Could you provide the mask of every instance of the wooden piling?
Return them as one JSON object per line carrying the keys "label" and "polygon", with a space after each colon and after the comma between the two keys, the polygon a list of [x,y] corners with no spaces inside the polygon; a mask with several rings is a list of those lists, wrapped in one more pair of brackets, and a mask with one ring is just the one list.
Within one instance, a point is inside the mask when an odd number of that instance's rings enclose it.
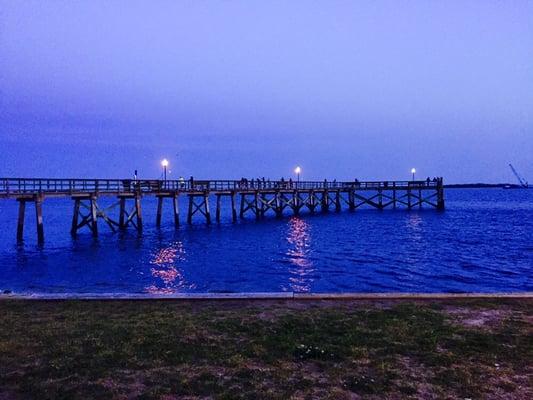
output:
{"label": "wooden piling", "polygon": [[172,198],[173,204],[173,208],[174,222],[175,228],[178,228],[180,224],[179,217],[179,205],[178,196],[179,195],[175,194],[174,195]]}
{"label": "wooden piling", "polygon": [[260,219],[261,215],[261,213],[259,205],[259,192],[256,190],[254,193],[254,210],[255,212],[256,220]]}
{"label": "wooden piling", "polygon": [[125,208],[126,204],[126,199],[124,196],[120,196],[122,197],[119,197],[119,227],[120,229],[124,229],[126,227],[125,223],[125,219],[126,215],[125,216],[126,210]]}
{"label": "wooden piling", "polygon": [[156,225],[158,227],[162,226],[161,225],[162,214],[163,202],[163,196],[157,196],[158,201],[157,206]]}
{"label": "wooden piling", "polygon": [[222,194],[218,193],[216,195],[216,222],[220,222],[221,204],[221,195]]}
{"label": "wooden piling", "polygon": [[232,221],[234,224],[237,220],[237,214],[235,200],[236,193],[233,191],[231,193],[231,203]]}
{"label": "wooden piling", "polygon": [[141,202],[141,194],[137,193],[134,198],[135,204],[135,209],[137,220],[137,229],[139,232],[142,231],[143,225],[142,211]]}
{"label": "wooden piling", "polygon": [[17,228],[17,241],[19,242],[23,241],[23,237],[24,223],[25,216],[26,200],[24,199],[18,199],[19,205],[18,219]]}
{"label": "wooden piling", "polygon": [[293,209],[294,215],[298,216],[300,211],[300,202],[299,191],[297,190],[296,189],[293,193]]}
{"label": "wooden piling", "polygon": [[341,210],[341,195],[340,190],[336,190],[335,197],[335,210],[336,212],[340,212]]}
{"label": "wooden piling", "polygon": [[74,201],[74,205],[72,221],[71,228],[71,235],[74,236],[78,233],[77,232],[79,221],[80,200],[79,198],[75,198]]}
{"label": "wooden piling", "polygon": [[443,182],[442,178],[438,178],[437,181],[437,210],[445,210],[444,193],[443,186]]}
{"label": "wooden piling", "polygon": [[277,218],[281,218],[283,213],[283,208],[281,196],[282,196],[280,191],[278,189],[275,194],[275,208],[276,216]]}
{"label": "wooden piling", "polygon": [[306,205],[310,213],[314,214],[316,206],[316,196],[314,190],[310,190],[308,193],[308,199],[306,203]]}
{"label": "wooden piling", "polygon": [[193,203],[194,201],[192,196],[190,194],[188,197],[188,211],[187,222],[188,224],[192,224],[193,208]]}
{"label": "wooden piling", "polygon": [[208,192],[205,192],[204,195],[204,203],[205,211],[206,223],[209,224],[211,223],[210,211],[209,204],[209,196]]}
{"label": "wooden piling", "polygon": [[37,195],[34,202],[35,204],[36,218],[38,242],[43,244],[44,240],[44,228],[43,224],[42,205],[42,197]]}
{"label": "wooden piling", "polygon": [[322,194],[321,203],[321,210],[322,212],[326,212],[329,211],[329,195],[327,190],[323,190]]}
{"label": "wooden piling", "polygon": [[90,224],[93,235],[95,238],[98,234],[97,217],[96,196],[92,196],[90,199],[90,211],[91,219]]}
{"label": "wooden piling", "polygon": [[242,218],[244,217],[245,203],[245,193],[241,193],[240,196],[240,214],[239,214],[241,219]]}

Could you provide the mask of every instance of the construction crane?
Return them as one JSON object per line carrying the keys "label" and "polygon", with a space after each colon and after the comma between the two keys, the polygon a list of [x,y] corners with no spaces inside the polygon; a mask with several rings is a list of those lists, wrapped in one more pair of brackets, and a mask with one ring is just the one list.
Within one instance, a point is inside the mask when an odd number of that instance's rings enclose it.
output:
{"label": "construction crane", "polygon": [[518,173],[515,169],[512,164],[509,163],[509,166],[515,176],[519,182],[520,186],[526,188],[528,188],[528,182],[523,179]]}

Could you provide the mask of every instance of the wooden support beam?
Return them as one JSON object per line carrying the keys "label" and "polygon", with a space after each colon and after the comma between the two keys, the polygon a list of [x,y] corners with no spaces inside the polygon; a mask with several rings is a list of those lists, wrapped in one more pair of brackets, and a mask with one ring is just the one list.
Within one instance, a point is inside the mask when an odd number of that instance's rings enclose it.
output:
{"label": "wooden support beam", "polygon": [[141,200],[141,196],[140,194],[136,194],[134,199],[135,203],[135,212],[137,219],[137,229],[139,232],[142,231],[143,226],[142,211]]}
{"label": "wooden support beam", "polygon": [[394,181],[393,186],[393,208],[396,209],[397,207],[397,195],[396,184]]}
{"label": "wooden support beam", "polygon": [[254,193],[254,209],[256,218],[258,221],[261,217],[261,211],[259,201],[259,193],[260,192],[256,191]]}
{"label": "wooden support beam", "polygon": [[445,210],[444,193],[443,186],[443,182],[442,178],[438,178],[437,183],[437,207],[435,207],[439,210]]}
{"label": "wooden support beam", "polygon": [[293,199],[292,199],[294,215],[298,216],[300,212],[301,204],[300,192],[297,190],[295,190],[293,194]]}
{"label": "wooden support beam", "polygon": [[24,223],[25,216],[26,200],[22,199],[18,199],[19,205],[18,219],[17,228],[17,241],[19,242],[23,241],[23,237]]}
{"label": "wooden support beam", "polygon": [[216,222],[220,222],[221,204],[221,194],[217,193],[216,196]]}
{"label": "wooden support beam", "polygon": [[96,237],[98,234],[97,217],[97,213],[96,196],[92,196],[90,199],[90,213],[91,217],[90,226],[94,237]]}
{"label": "wooden support beam", "polygon": [[178,196],[176,192],[172,198],[173,202],[173,206],[174,222],[175,228],[178,228],[180,224],[179,217],[179,205]]}
{"label": "wooden support beam", "polygon": [[310,190],[308,193],[307,202],[306,200],[305,205],[311,213],[314,213],[315,212],[316,204],[316,196],[313,190]]}
{"label": "wooden support beam", "polygon": [[74,206],[72,222],[71,229],[71,235],[74,236],[76,235],[79,223],[80,205],[80,199],[76,198],[75,200],[74,198]]}
{"label": "wooden support beam", "polygon": [[336,190],[335,197],[335,210],[336,212],[340,212],[341,210],[341,195],[340,190]]}
{"label": "wooden support beam", "polygon": [[232,192],[231,193],[231,206],[232,218],[232,222],[236,222],[237,220],[237,214],[235,201],[235,197],[236,195],[234,191]]}
{"label": "wooden support beam", "polygon": [[[188,215],[187,220],[189,224],[192,224],[192,219],[193,215],[199,212],[205,216],[207,225],[211,223],[211,219],[209,205],[209,192],[205,192],[201,194],[195,193],[197,194],[188,194],[189,200]],[[201,201],[199,202],[195,201],[198,197]]]}
{"label": "wooden support beam", "polygon": [[38,242],[43,244],[44,240],[44,229],[43,225],[42,204],[43,198],[40,196],[36,196],[34,203],[35,203],[36,216],[37,230]]}
{"label": "wooden support beam", "polygon": [[161,226],[162,212],[164,196],[157,196],[158,202],[157,206],[156,225],[158,228]]}
{"label": "wooden support beam", "polygon": [[210,211],[209,204],[209,194],[206,192],[204,195],[204,201],[205,211],[206,223],[209,224],[211,223]]}
{"label": "wooden support beam", "polygon": [[280,191],[276,191],[275,196],[275,206],[276,216],[277,218],[281,218],[283,213],[283,209],[281,196],[282,196]]}
{"label": "wooden support beam", "polygon": [[244,193],[240,193],[241,200],[240,203],[240,218],[242,218],[244,217],[245,207],[245,198],[246,194]]}
{"label": "wooden support beam", "polygon": [[326,212],[329,211],[329,195],[327,190],[324,190],[322,193],[321,204],[321,208],[322,212]]}
{"label": "wooden support beam", "polygon": [[126,206],[126,198],[124,197],[120,197],[119,200],[120,203],[119,208],[119,227],[120,229],[124,229],[126,227],[125,222],[125,217],[127,218],[125,206]]}
{"label": "wooden support beam", "polygon": [[355,199],[354,192],[355,194],[355,189],[351,189],[348,193],[348,197],[349,209],[350,211],[354,211],[355,209]]}
{"label": "wooden support beam", "polygon": [[383,205],[383,192],[381,188],[379,188],[378,191],[378,208],[379,210],[383,210],[384,206]]}
{"label": "wooden support beam", "polygon": [[192,224],[193,209],[194,201],[192,196],[190,194],[188,197],[189,202],[188,205],[188,211],[187,222],[188,224]]}

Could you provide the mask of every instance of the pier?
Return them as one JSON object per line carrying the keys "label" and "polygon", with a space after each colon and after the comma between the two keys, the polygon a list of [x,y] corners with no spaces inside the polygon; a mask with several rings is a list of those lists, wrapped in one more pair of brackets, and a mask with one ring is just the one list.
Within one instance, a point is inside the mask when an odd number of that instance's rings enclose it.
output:
{"label": "pier", "polygon": [[[46,198],[59,197],[70,197],[73,202],[71,233],[74,237],[82,229],[89,229],[94,237],[98,235],[98,221],[102,219],[112,231],[131,228],[141,231],[143,226],[142,209],[142,197],[153,196],[157,198],[157,211],[155,225],[161,226],[164,202],[171,202],[174,225],[179,228],[180,223],[179,196],[187,198],[187,223],[192,223],[195,216],[200,217],[208,224],[212,223],[211,202],[215,204],[215,221],[220,223],[223,197],[229,200],[232,221],[250,216],[258,220],[268,215],[279,217],[287,210],[297,215],[305,211],[310,213],[334,211],[339,212],[344,208],[353,211],[365,205],[381,210],[388,208],[420,208],[424,206],[440,210],[444,209],[443,179],[400,181],[305,181],[252,179],[230,180],[196,180],[192,177],[187,180],[77,179],[9,178],[0,178],[0,199],[15,199],[19,204],[17,227],[17,240],[22,242],[27,203],[34,203],[38,242],[44,242],[43,203]],[[117,202],[105,208],[99,206],[98,199],[105,196],[116,197]]]}

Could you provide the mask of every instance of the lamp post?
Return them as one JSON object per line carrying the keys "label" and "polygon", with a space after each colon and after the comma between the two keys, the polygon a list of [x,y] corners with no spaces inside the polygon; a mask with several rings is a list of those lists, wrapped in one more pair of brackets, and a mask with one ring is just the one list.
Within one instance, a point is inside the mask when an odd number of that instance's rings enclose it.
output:
{"label": "lamp post", "polygon": [[167,179],[167,168],[169,164],[168,160],[167,159],[163,159],[161,162],[162,167],[163,165],[164,173],[164,182],[165,188],[167,185],[166,183]]}
{"label": "lamp post", "polygon": [[416,169],[414,168],[411,169],[412,176],[412,180],[415,181],[415,177]]}
{"label": "lamp post", "polygon": [[300,179],[301,168],[298,166],[297,166],[294,171],[296,173],[297,177],[297,182],[299,185]]}

